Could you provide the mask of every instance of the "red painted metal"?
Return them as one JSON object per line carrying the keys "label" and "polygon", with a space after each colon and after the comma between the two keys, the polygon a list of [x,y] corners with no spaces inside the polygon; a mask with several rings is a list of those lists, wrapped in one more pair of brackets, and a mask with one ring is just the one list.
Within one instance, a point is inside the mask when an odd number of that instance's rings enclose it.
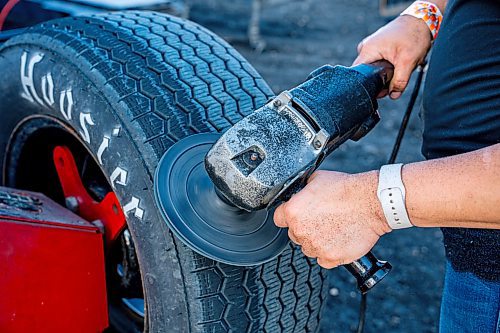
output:
{"label": "red painted metal", "polygon": [[18,333],[31,332],[47,333],[62,332],[102,332],[108,325],[105,269],[103,243],[103,238],[98,228],[67,210],[41,194],[9,189],[0,187],[0,332]]}
{"label": "red painted metal", "polygon": [[114,240],[126,226],[126,219],[116,195],[112,192],[108,193],[101,202],[95,201],[89,194],[85,188],[80,177],[74,158],[69,148],[62,146],[57,146],[53,152],[53,158],[57,172],[65,197],[75,197],[78,202],[78,215],[89,221],[99,220],[103,223],[105,231],[105,236],[108,243]]}

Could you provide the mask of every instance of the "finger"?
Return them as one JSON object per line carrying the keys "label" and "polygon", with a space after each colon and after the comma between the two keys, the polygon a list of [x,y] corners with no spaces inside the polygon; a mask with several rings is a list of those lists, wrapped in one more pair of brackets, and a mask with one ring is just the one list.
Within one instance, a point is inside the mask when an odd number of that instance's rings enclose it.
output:
{"label": "finger", "polygon": [[312,248],[306,245],[302,245],[304,246],[301,246],[301,250],[304,255],[310,258],[314,258],[313,259],[317,257],[314,250],[312,250]]}
{"label": "finger", "polygon": [[298,245],[300,245],[301,244],[299,239],[297,237],[290,228],[289,230],[288,228],[288,236],[292,242]]}
{"label": "finger", "polygon": [[415,64],[411,63],[400,63],[393,65],[395,66],[394,75],[390,83],[389,90],[389,94],[391,99],[398,99],[404,91],[409,81],[411,74],[415,68]]}
{"label": "finger", "polygon": [[273,215],[275,226],[283,228],[288,227],[285,214],[285,207],[286,203],[284,203],[275,209],[274,216]]}
{"label": "finger", "polygon": [[363,56],[362,51],[364,44],[365,40],[362,40],[357,46],[357,51],[358,55],[357,57],[352,64],[352,66],[355,66],[361,63],[363,63],[364,55]]}
{"label": "finger", "polygon": [[360,54],[364,45],[365,39],[363,39],[359,44],[358,42],[357,49],[357,53]]}
{"label": "finger", "polygon": [[323,258],[319,258],[318,256],[317,262],[320,266],[326,269],[331,269],[337,267],[341,265],[339,262],[331,261]]}
{"label": "finger", "polygon": [[353,66],[361,64],[368,64],[372,63],[376,61],[386,59],[380,53],[376,52],[373,52],[364,51],[360,52],[356,59],[354,61],[352,65]]}

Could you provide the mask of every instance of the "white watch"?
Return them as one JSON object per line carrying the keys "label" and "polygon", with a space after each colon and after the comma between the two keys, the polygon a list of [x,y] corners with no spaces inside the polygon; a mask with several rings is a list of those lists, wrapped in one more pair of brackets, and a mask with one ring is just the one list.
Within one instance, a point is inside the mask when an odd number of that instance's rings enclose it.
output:
{"label": "white watch", "polygon": [[405,188],[401,176],[401,172],[403,164],[391,164],[382,166],[379,173],[379,180],[378,184],[377,195],[381,204],[384,214],[389,225],[393,229],[399,229],[413,227],[409,219],[405,203]]}

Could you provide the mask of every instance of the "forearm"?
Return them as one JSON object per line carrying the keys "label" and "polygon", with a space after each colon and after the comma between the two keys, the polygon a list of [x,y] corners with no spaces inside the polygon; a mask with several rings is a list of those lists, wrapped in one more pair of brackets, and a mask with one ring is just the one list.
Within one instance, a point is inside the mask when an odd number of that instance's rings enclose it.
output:
{"label": "forearm", "polygon": [[[304,255],[317,258],[320,265],[326,268],[330,268],[356,260],[368,252],[375,244],[381,236],[391,231],[377,197],[378,171],[373,171],[352,175],[331,171],[317,171],[310,177],[307,185],[287,202],[279,206],[274,212],[274,222],[279,227],[287,227],[290,239],[301,246]],[[430,227],[500,228],[500,144],[474,152],[436,160],[408,164],[403,167],[402,178],[406,191],[406,205],[411,221],[415,226]]]}
{"label": "forearm", "polygon": [[446,158],[408,164],[403,167],[402,177],[406,190],[406,205],[411,222],[416,226],[427,227],[457,227],[480,228],[500,228],[500,143],[496,145],[469,153]]}

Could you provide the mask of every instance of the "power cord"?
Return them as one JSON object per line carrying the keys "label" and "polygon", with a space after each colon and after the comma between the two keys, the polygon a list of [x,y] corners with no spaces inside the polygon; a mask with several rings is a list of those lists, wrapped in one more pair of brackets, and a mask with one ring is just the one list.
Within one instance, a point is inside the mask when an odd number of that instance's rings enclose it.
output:
{"label": "power cord", "polygon": [[[387,164],[394,164],[400,149],[401,143],[405,133],[409,120],[419,93],[424,74],[425,74],[427,62],[425,60],[422,64],[417,67],[417,75],[415,83],[400,126],[391,154],[388,160]],[[356,333],[363,333],[364,331],[366,314],[367,300],[367,294],[365,293],[361,295],[359,311],[359,316],[358,325]]]}
{"label": "power cord", "polygon": [[387,164],[394,164],[396,160],[400,147],[401,143],[407,127],[409,120],[419,93],[424,74],[426,70],[426,61],[420,65],[416,68],[417,74],[416,80],[413,88],[412,93],[402,120],[395,143],[394,144],[393,149]]}
{"label": "power cord", "polygon": [[359,313],[359,320],[357,330],[356,332],[359,333],[363,333],[364,329],[366,313],[367,298],[367,294],[365,293],[364,292],[361,296],[360,306]]}

